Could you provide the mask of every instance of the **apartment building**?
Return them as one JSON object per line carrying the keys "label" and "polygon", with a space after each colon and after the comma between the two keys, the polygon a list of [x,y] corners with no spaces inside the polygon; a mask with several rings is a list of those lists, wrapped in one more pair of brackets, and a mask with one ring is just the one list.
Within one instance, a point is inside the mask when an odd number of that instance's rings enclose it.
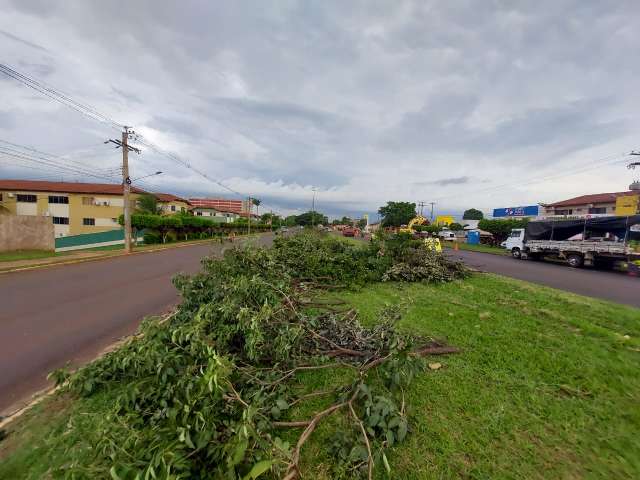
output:
{"label": "apartment building", "polygon": [[158,204],[161,210],[163,215],[169,215],[177,213],[183,213],[189,211],[191,207],[191,203],[186,199],[176,196],[172,194],[162,193],[152,193],[157,198]]}
{"label": "apartment building", "polygon": [[[6,214],[21,215],[35,215],[51,217],[56,237],[114,230],[120,228],[118,218],[123,212],[124,204],[122,184],[107,184],[17,180],[0,180],[0,211]],[[131,206],[135,208],[137,198],[145,191],[132,187]]]}
{"label": "apartment building", "polygon": [[209,218],[211,220],[216,221],[222,223],[228,223],[232,222],[239,217],[238,213],[219,210],[215,208],[211,207],[203,206],[193,206],[191,210],[192,214],[196,216],[200,216]]}
{"label": "apartment building", "polygon": [[211,208],[221,212],[226,212],[239,214],[244,213],[248,213],[250,210],[250,206],[248,200],[241,200],[213,198],[190,198],[189,201],[193,207]]}

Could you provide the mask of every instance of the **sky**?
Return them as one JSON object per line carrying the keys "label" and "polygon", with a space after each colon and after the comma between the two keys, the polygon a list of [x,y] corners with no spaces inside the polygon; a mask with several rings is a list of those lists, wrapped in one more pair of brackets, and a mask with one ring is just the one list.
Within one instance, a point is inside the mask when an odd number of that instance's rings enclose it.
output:
{"label": "sky", "polygon": [[[331,216],[374,214],[387,201],[435,202],[435,214],[458,214],[471,207],[483,210],[556,201],[583,194],[626,190],[634,177],[626,167],[629,151],[640,150],[639,50],[640,3],[636,1],[428,1],[195,1],[96,1],[0,0],[0,61],[127,126],[234,191],[262,199],[263,208],[288,214],[310,210],[314,188],[317,209]],[[75,112],[0,74],[0,139],[60,156],[60,160],[114,176],[121,154],[102,142],[120,135],[117,130]],[[164,174],[137,181],[139,187],[189,196],[234,197],[229,191],[169,158],[146,148],[130,158],[133,179],[160,170]],[[84,179],[0,155],[0,178]]]}

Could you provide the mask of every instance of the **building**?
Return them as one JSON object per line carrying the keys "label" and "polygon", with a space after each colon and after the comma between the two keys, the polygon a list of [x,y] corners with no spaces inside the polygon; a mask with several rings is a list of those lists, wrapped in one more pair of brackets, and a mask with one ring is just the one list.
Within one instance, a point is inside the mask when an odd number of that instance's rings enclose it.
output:
{"label": "building", "polygon": [[625,215],[622,210],[619,213],[616,206],[626,204],[625,200],[619,201],[620,198],[630,196],[637,197],[639,192],[629,191],[624,192],[603,193],[580,196],[557,202],[548,204],[541,204],[542,209],[541,216],[547,217],[551,216],[612,215]]}
{"label": "building", "polygon": [[455,222],[455,218],[453,216],[447,215],[437,215],[435,219],[434,224],[440,226],[447,226]]}
{"label": "building", "polygon": [[192,206],[191,211],[193,215],[198,216],[207,217],[214,221],[217,221],[223,223],[228,223],[232,222],[240,216],[240,213],[222,211],[212,207],[204,206]]}
{"label": "building", "polygon": [[199,198],[190,198],[189,201],[193,207],[211,208],[221,212],[236,213],[238,214],[250,212],[250,205],[248,200],[219,199]]}
{"label": "building", "polygon": [[[56,237],[107,231],[121,228],[117,219],[123,212],[124,202],[122,184],[107,184],[17,180],[0,180],[0,205],[5,213],[16,215],[27,215],[51,217]],[[131,205],[134,209],[138,197],[145,192],[132,186]]]}
{"label": "building", "polygon": [[168,215],[183,212],[183,213],[189,211],[191,205],[190,201],[172,194],[162,193],[152,193],[157,198],[158,204],[160,208],[163,215]]}

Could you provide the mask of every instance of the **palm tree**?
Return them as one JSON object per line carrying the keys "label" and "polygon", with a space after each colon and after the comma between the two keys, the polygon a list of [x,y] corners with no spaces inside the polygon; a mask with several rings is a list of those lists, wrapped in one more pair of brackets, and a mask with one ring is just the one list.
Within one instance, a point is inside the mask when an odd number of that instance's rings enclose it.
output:
{"label": "palm tree", "polygon": [[[253,198],[252,197],[251,202],[252,204],[256,206],[256,214],[259,215],[259,205],[261,204],[261,200]],[[251,208],[249,213],[251,214]]]}

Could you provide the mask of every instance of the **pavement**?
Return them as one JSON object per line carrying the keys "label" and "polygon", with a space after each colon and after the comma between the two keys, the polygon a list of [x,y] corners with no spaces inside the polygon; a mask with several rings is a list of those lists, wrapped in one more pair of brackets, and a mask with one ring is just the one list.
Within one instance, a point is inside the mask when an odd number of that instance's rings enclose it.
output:
{"label": "pavement", "polygon": [[531,261],[517,260],[510,257],[486,253],[460,250],[456,251],[446,249],[445,254],[450,257],[461,260],[470,266],[479,270],[498,274],[591,297],[607,300],[640,308],[640,278],[632,277],[620,272],[583,268],[577,269],[568,267],[564,264],[559,264],[546,261]]}
{"label": "pavement", "polygon": [[[46,378],[49,372],[66,364],[80,365],[93,359],[106,348],[123,337],[135,333],[141,320],[146,316],[164,313],[172,309],[179,301],[179,296],[170,279],[179,272],[193,274],[199,270],[201,258],[212,254],[220,255],[223,248],[230,248],[230,243],[224,245],[208,243],[127,256],[109,257],[88,262],[7,273],[0,275],[0,377],[0,415],[10,413],[35,393],[51,385]],[[260,245],[271,245],[273,234],[264,234],[252,241]]]}

